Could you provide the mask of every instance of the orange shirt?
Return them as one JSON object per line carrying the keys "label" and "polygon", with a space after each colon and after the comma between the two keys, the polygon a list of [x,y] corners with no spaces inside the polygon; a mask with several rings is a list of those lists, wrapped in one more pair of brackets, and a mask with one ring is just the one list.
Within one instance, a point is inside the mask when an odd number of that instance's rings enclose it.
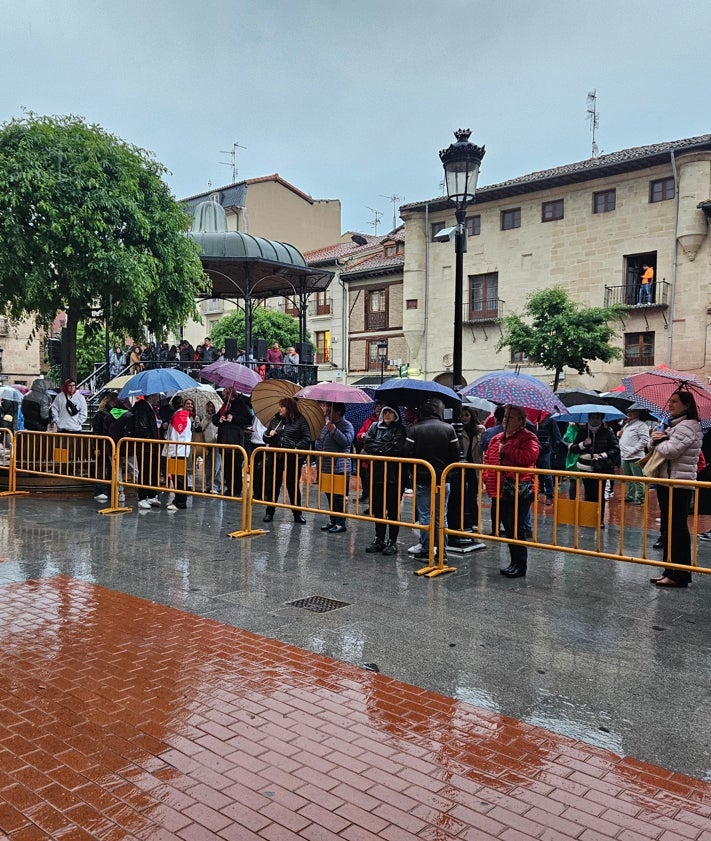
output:
{"label": "orange shirt", "polygon": [[648,267],[641,277],[641,284],[645,285],[652,282],[654,278],[654,270],[652,267]]}

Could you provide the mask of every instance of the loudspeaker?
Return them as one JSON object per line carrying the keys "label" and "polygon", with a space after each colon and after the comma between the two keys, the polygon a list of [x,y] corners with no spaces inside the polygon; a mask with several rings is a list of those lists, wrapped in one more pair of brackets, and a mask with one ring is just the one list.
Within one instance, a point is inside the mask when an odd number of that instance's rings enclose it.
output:
{"label": "loudspeaker", "polygon": [[296,343],[295,349],[299,355],[300,364],[305,365],[314,365],[314,354],[313,349],[309,343]]}
{"label": "loudspeaker", "polygon": [[224,341],[225,353],[225,357],[229,360],[235,361],[239,354],[239,349],[238,340],[235,338],[225,338]]}
{"label": "loudspeaker", "polygon": [[262,361],[265,359],[267,350],[267,343],[265,339],[258,338],[254,340],[253,354],[254,353],[255,360]]}

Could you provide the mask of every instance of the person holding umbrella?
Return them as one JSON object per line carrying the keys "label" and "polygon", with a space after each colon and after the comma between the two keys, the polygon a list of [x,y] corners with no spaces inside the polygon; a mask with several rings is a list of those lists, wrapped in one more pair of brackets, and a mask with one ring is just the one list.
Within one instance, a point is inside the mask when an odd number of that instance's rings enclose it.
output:
{"label": "person holding umbrella", "polygon": [[[346,409],[345,404],[341,402],[322,403],[325,420],[325,424],[315,445],[317,451],[338,453],[343,454],[334,458],[329,456],[320,459],[320,471],[322,482],[325,477],[331,479],[330,489],[326,491],[329,500],[331,513],[328,524],[321,526],[321,530],[331,534],[347,532],[346,521],[342,514],[346,512],[347,486],[350,470],[350,460],[347,456],[351,451],[355,435],[353,425],[344,417]],[[344,488],[342,494],[335,490],[340,484],[342,480]]]}
{"label": "person holding umbrella", "polygon": [[[281,452],[267,453],[264,478],[264,498],[276,502],[280,497],[282,482],[285,475],[287,493],[292,506],[297,506],[292,510],[294,522],[298,524],[305,524],[306,520],[301,511],[301,495],[299,483],[301,463],[299,453],[287,454]],[[310,443],[310,429],[307,421],[300,412],[296,400],[288,396],[280,399],[279,408],[263,435],[263,441],[268,446],[298,450],[308,450]],[[272,522],[275,511],[275,506],[266,506],[264,522]]]}
{"label": "person holding umbrella", "polygon": [[617,439],[614,433],[603,423],[604,412],[589,412],[587,423],[580,428],[574,443],[570,445],[570,450],[578,455],[577,469],[583,474],[582,479],[584,489],[585,501],[601,502],[601,529],[604,529],[605,495],[600,493],[602,483],[594,474],[613,473],[615,460],[619,449]]}
{"label": "person holding umbrella", "polygon": [[[226,387],[222,393],[223,404],[219,411],[212,416],[212,424],[217,427],[217,442],[221,444],[245,446],[245,431],[252,423],[252,414],[248,403],[244,396],[230,387]],[[243,488],[242,467],[242,455],[230,447],[225,447],[222,452],[222,475],[226,495],[241,497]]]}
{"label": "person holding umbrella", "polygon": [[[695,480],[702,442],[701,426],[694,396],[688,391],[681,390],[672,394],[664,410],[670,419],[668,427],[663,424],[652,432],[650,445],[654,451],[666,459],[665,475],[672,479]],[[663,561],[671,561],[676,564],[691,566],[691,539],[688,526],[688,516],[694,490],[690,487],[674,487],[658,484],[656,488],[661,517],[660,532],[666,537],[663,549]],[[663,574],[649,579],[652,584],[663,587],[687,587],[691,580],[691,573],[665,567]],[[671,515],[670,510],[670,490],[671,494]]]}
{"label": "person holding umbrella", "polygon": [[[532,486],[533,474],[507,474],[496,471],[485,471],[484,478],[487,492],[492,499],[498,498],[498,512],[507,537],[524,541],[526,532],[526,521],[534,496]],[[539,454],[539,444],[535,433],[526,428],[527,415],[523,407],[507,405],[504,414],[502,432],[494,436],[486,450],[484,460],[485,464],[498,464],[513,467],[534,468]],[[524,577],[527,572],[527,547],[521,543],[509,543],[510,566],[500,570],[501,575],[510,578]]]}

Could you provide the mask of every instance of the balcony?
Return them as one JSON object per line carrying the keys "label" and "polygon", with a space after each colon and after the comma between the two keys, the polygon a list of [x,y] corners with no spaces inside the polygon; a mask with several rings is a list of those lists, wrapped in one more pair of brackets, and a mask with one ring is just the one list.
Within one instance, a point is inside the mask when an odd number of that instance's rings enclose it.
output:
{"label": "balcony", "polygon": [[331,315],[331,306],[329,301],[325,303],[316,303],[316,316]]}
{"label": "balcony", "polygon": [[476,307],[470,307],[465,318],[465,323],[470,324],[493,322],[503,317],[503,306],[505,302],[501,299],[495,298],[480,301]]}
{"label": "balcony", "polygon": [[366,316],[366,330],[373,331],[388,329],[387,318],[387,311],[377,311],[375,312],[368,312]]}
{"label": "balcony", "polygon": [[632,309],[665,309],[669,307],[670,289],[670,284],[665,281],[658,281],[653,283],[652,296],[652,303],[637,304],[639,285],[605,286],[604,306],[622,305]]}

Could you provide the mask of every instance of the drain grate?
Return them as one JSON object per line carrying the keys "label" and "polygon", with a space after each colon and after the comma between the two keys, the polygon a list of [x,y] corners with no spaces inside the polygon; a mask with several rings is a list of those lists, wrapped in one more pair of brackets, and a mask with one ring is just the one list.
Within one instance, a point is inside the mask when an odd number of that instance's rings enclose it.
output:
{"label": "drain grate", "polygon": [[325,613],[345,606],[349,606],[350,603],[327,598],[322,596],[315,595],[309,597],[289,602],[286,602],[287,606],[291,606],[304,609],[318,613]]}

